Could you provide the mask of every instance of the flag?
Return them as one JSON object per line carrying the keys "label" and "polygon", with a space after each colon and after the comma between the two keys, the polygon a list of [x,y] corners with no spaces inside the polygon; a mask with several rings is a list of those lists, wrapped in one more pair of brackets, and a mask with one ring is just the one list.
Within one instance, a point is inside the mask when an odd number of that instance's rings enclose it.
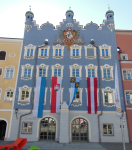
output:
{"label": "flag", "polygon": [[71,86],[70,99],[69,107],[70,107],[74,99],[77,92],[77,90],[79,86],[80,81],[80,77],[75,77],[77,78],[73,77],[71,79]]}
{"label": "flag", "polygon": [[115,67],[115,93],[116,105],[117,115],[120,116],[121,116],[121,111],[120,98],[119,93],[120,95],[119,90],[118,76],[117,65],[117,64],[116,62]]}
{"label": "flag", "polygon": [[51,113],[60,113],[60,103],[61,95],[61,91],[62,77],[52,77],[52,84],[51,99]]}
{"label": "flag", "polygon": [[88,113],[91,114],[96,114],[97,112],[97,78],[91,77],[89,78],[88,76],[87,81],[87,92],[88,106]]}
{"label": "flag", "polygon": [[37,77],[36,82],[35,96],[34,101],[33,113],[33,117],[35,117],[42,118],[43,114],[43,106],[45,93],[46,79],[46,77]]}

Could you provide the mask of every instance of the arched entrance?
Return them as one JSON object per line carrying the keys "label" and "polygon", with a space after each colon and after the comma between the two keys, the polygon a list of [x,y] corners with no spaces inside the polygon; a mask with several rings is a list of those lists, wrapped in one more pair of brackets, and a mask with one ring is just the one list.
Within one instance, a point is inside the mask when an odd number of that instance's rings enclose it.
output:
{"label": "arched entrance", "polygon": [[6,121],[2,120],[0,120],[0,140],[4,140],[6,132],[6,128],[7,124]]}
{"label": "arched entrance", "polygon": [[53,118],[47,117],[43,119],[42,119],[40,123],[40,140],[55,140],[56,126],[56,122]]}
{"label": "arched entrance", "polygon": [[88,141],[88,123],[85,119],[81,118],[77,118],[72,121],[72,126],[71,124],[72,128],[71,126],[72,130],[72,141]]}

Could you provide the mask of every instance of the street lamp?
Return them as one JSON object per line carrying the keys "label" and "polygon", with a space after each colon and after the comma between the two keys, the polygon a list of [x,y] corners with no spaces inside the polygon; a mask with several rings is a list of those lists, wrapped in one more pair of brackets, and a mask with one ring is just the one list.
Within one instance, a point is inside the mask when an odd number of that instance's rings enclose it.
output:
{"label": "street lamp", "polygon": [[18,109],[16,107],[15,112],[17,120],[18,119],[17,115]]}

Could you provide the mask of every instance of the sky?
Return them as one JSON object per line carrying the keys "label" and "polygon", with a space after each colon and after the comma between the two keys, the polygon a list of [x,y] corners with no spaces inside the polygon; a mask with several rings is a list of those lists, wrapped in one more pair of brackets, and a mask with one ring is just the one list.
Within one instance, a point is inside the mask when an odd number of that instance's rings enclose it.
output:
{"label": "sky", "polygon": [[25,18],[25,14],[29,9],[29,5],[31,6],[31,10],[34,14],[34,20],[36,20],[36,23],[40,26],[48,21],[54,25],[54,26],[58,25],[66,18],[65,14],[69,7],[69,5],[74,12],[74,19],[79,22],[79,24],[84,26],[92,21],[100,26],[105,18],[105,14],[108,9],[108,4],[110,7],[110,9],[114,11],[114,13],[115,29],[126,30],[132,30],[132,20],[131,16],[132,12],[131,6],[132,8],[132,0],[113,0],[107,1],[109,0],[76,0],[0,0],[0,37],[21,38],[23,38],[24,34]]}

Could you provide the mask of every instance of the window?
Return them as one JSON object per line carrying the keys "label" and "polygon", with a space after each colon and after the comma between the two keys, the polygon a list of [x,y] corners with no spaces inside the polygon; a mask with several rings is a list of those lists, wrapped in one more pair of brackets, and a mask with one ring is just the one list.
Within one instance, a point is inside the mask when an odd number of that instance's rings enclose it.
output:
{"label": "window", "polygon": [[41,65],[37,65],[37,72],[36,76],[39,77],[47,77],[48,67],[50,66],[43,64],[39,64]]}
{"label": "window", "polygon": [[121,58],[121,60],[128,60],[128,55],[126,54],[120,54]]}
{"label": "window", "polygon": [[21,79],[24,80],[28,80],[32,78],[33,65],[27,64],[23,66],[22,66]]}
{"label": "window", "polygon": [[0,68],[0,77],[2,74],[2,68]]}
{"label": "window", "polygon": [[21,94],[21,101],[22,101],[24,102],[29,101],[29,91],[22,91]]}
{"label": "window", "polygon": [[14,67],[12,66],[7,66],[5,69],[5,73],[4,78],[9,79],[13,79],[14,75]]}
{"label": "window", "polygon": [[113,73],[113,66],[108,66],[110,65],[106,64],[103,66],[99,66],[101,67],[102,75],[102,80],[106,81],[110,81],[114,80]]}
{"label": "window", "polygon": [[131,70],[123,70],[123,79],[126,80],[131,80],[132,78]]}
{"label": "window", "polygon": [[85,67],[86,73],[86,77],[97,77],[97,66],[92,65],[94,64],[90,64],[86,66]]}
{"label": "window", "polygon": [[113,96],[112,92],[105,91],[104,93],[105,103],[109,103],[109,104],[113,103]]}
{"label": "window", "polygon": [[22,133],[32,133],[32,124],[34,123],[30,122],[23,122],[22,129]]}
{"label": "window", "polygon": [[85,58],[88,59],[95,59],[96,57],[96,47],[92,46],[94,45],[89,44],[88,46],[84,46],[85,50]]}
{"label": "window", "polygon": [[6,51],[0,51],[0,60],[5,60],[6,58]]}
{"label": "window", "polygon": [[82,76],[81,72],[82,66],[77,64],[74,64],[69,66],[70,70],[70,77],[81,77]]}
{"label": "window", "polygon": [[36,46],[33,46],[32,44],[28,44],[30,45],[24,47],[25,51],[24,52],[24,59],[33,59],[34,57]]}
{"label": "window", "polygon": [[54,46],[53,47],[53,58],[56,59],[62,59],[64,56],[64,46],[63,46],[59,44],[58,44]]}
{"label": "window", "polygon": [[103,46],[99,46],[100,52],[100,57],[103,59],[110,59],[111,57],[111,46],[109,46],[105,44],[101,45]]}
{"label": "window", "polygon": [[50,46],[41,46],[41,48],[39,48],[38,54],[38,58],[42,59],[46,59],[49,58],[49,52]]}
{"label": "window", "polygon": [[126,96],[126,100],[127,104],[132,104],[132,91],[128,92],[130,91],[126,91],[125,96]]}
{"label": "window", "polygon": [[0,87],[0,101],[1,99],[2,89]]}
{"label": "window", "polygon": [[73,104],[80,104],[81,103],[80,100],[80,91],[78,90],[73,101]]}
{"label": "window", "polygon": [[52,77],[63,77],[63,72],[64,66],[59,64],[54,64],[56,65],[51,66],[52,70]]}
{"label": "window", "polygon": [[13,101],[14,97],[14,89],[12,88],[7,88],[5,92],[5,96],[4,101]]}
{"label": "window", "polygon": [[70,58],[73,59],[80,59],[81,57],[81,50],[82,46],[74,45],[72,46],[71,47],[70,54]]}
{"label": "window", "polygon": [[103,135],[114,135],[113,132],[113,124],[103,124]]}

